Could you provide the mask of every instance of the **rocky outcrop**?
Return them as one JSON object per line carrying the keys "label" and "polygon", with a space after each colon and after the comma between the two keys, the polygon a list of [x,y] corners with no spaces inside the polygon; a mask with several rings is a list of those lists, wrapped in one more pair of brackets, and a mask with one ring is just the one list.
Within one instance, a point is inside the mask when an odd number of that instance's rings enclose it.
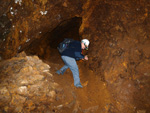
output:
{"label": "rocky outcrop", "polygon": [[45,63],[36,56],[26,56],[24,52],[18,55],[18,56],[0,63],[0,72],[1,70],[0,77],[0,112],[17,112],[15,113],[22,112],[30,112],[33,110],[38,112],[47,109],[46,106],[42,106],[43,104],[47,104],[50,108],[49,107],[49,111],[52,111],[52,107],[50,107],[53,102],[54,102],[58,93],[58,84],[54,82],[53,77],[53,76],[50,72],[50,67],[49,65]]}

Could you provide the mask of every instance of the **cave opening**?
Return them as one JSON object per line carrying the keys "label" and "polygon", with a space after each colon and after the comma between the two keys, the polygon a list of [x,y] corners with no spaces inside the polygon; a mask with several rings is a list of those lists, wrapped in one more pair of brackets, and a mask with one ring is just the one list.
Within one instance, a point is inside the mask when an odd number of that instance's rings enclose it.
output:
{"label": "cave opening", "polygon": [[71,38],[75,40],[80,40],[81,38],[80,34],[79,33],[79,29],[82,23],[82,18],[80,17],[76,17],[63,21],[56,27],[51,31],[46,32],[42,37],[36,40],[27,47],[24,51],[25,51],[27,55],[38,55],[41,59],[46,60],[57,63],[57,61],[60,62],[58,59],[61,59],[58,57],[60,57],[59,53],[57,49],[58,44],[64,40],[66,38]]}

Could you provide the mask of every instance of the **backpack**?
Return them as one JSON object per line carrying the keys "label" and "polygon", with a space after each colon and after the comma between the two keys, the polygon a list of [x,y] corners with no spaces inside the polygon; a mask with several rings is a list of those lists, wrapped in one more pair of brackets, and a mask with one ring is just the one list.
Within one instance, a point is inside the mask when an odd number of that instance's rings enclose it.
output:
{"label": "backpack", "polygon": [[69,44],[75,40],[69,38],[65,38],[64,41],[59,44],[57,48],[60,53],[61,53],[65,50],[67,49]]}

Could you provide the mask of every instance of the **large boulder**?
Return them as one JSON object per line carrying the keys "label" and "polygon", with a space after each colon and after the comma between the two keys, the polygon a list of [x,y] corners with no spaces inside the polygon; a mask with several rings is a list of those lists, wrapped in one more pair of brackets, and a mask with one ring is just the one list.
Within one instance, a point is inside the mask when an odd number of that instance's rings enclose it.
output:
{"label": "large boulder", "polygon": [[[0,109],[1,107],[0,112],[17,112],[15,113],[22,112],[29,112],[33,110],[34,110],[38,112],[41,111],[36,108],[41,107],[41,105],[46,104],[50,106],[56,99],[56,92],[58,91],[59,85],[53,81],[53,76],[50,72],[50,67],[49,65],[45,63],[36,56],[26,56],[25,53],[21,53],[16,57],[11,58],[13,59],[6,60],[0,63],[0,72],[1,70],[0,77]],[[40,109],[44,109],[46,108],[42,108]]]}

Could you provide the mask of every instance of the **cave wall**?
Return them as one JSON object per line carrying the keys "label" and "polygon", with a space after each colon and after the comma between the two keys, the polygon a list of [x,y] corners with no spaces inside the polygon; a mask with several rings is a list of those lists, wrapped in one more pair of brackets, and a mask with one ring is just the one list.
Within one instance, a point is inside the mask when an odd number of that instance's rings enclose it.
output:
{"label": "cave wall", "polygon": [[62,21],[70,19],[74,17],[78,17],[79,15],[82,11],[82,6],[84,2],[85,1],[78,1],[58,0],[37,0],[39,1],[33,0],[25,0],[27,1],[17,0],[12,1],[10,0],[2,0],[0,1],[1,7],[1,12],[0,16],[1,24],[1,29],[2,29],[0,37],[0,55],[2,59],[6,59],[16,55],[16,53],[20,52],[21,50],[25,48],[38,38],[41,38],[46,32],[50,32],[51,31],[59,25]]}
{"label": "cave wall", "polygon": [[150,22],[149,24],[150,18],[150,1],[146,0],[121,0],[93,0],[82,1],[80,0],[76,1],[62,0],[41,0],[37,1],[31,0],[17,2],[8,0],[7,1],[1,0],[0,4],[3,4],[0,9],[1,9],[0,18],[1,22],[0,49],[0,58],[5,59],[9,58],[15,55],[20,51],[24,49],[48,32],[49,32],[56,28],[62,21],[70,19],[76,17],[82,17],[82,23],[79,30],[80,34],[83,38],[88,38],[91,42],[89,50],[89,61],[86,65],[92,70],[105,81],[106,81],[114,102],[110,106],[110,112],[120,113],[132,113],[138,110],[144,110],[148,112],[150,107],[150,101],[149,103],[150,95],[149,91],[150,85]]}
{"label": "cave wall", "polygon": [[87,7],[83,14],[83,23],[80,28],[80,33],[83,36],[88,37],[92,43],[91,44],[89,50],[89,65],[88,63],[89,68],[93,70],[97,75],[102,75],[102,80],[107,81],[109,89],[113,97],[115,104],[110,105],[110,111],[114,113],[133,113],[139,110],[142,112],[150,112],[150,102],[148,101],[150,98],[149,87],[150,89],[150,28],[150,11],[149,13],[150,5],[150,1],[146,0],[141,1],[137,0],[132,1],[128,0],[119,1],[121,0],[106,0],[104,1],[95,1],[95,3],[92,1],[89,3],[91,7]]}

